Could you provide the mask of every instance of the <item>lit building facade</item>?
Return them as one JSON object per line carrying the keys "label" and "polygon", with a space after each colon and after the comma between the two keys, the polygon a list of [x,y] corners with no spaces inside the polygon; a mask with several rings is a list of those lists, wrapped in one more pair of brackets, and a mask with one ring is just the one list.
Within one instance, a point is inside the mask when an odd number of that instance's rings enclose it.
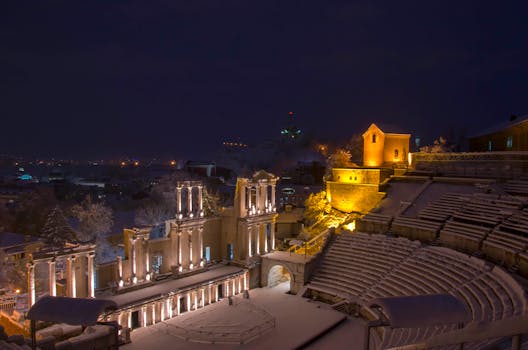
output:
{"label": "lit building facade", "polygon": [[363,165],[367,167],[390,167],[398,165],[404,165],[407,163],[410,144],[410,140],[411,134],[401,133],[391,133],[381,130],[376,124],[372,123],[362,136],[364,141]]}

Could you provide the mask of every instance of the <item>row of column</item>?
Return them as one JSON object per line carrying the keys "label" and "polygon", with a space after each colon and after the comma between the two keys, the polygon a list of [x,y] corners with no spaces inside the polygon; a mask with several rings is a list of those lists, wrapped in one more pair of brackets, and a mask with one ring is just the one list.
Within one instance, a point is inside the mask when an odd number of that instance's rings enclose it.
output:
{"label": "row of column", "polygon": [[[173,261],[170,262],[172,266],[175,266],[180,273],[186,270],[191,270],[197,267],[203,267],[205,264],[203,253],[203,226],[197,226],[187,228],[177,232],[171,243],[172,247]],[[148,238],[142,237],[130,237],[130,249],[131,275],[132,285],[142,281],[149,281],[153,278],[150,264],[149,243]],[[123,263],[121,257],[117,256],[118,282],[119,287],[124,287]],[[197,242],[193,242],[193,237],[197,233]],[[142,252],[142,256],[138,256],[138,250]],[[188,243],[184,242],[185,237]],[[138,245],[141,244],[141,250]],[[186,232],[186,236],[182,234]],[[183,249],[187,249],[186,253]]]}
{"label": "row of column", "polygon": [[183,231],[177,231],[177,238],[178,264],[177,266],[180,273],[186,269],[192,270],[195,266],[195,261],[200,267],[204,267],[203,248],[203,227],[201,226],[197,227],[198,235],[198,254],[193,254],[193,250],[196,250],[193,246],[193,236],[194,228],[190,228],[186,230],[188,239],[187,248],[188,246],[188,262],[183,261],[184,254],[183,253],[182,235]]}
{"label": "row of column", "polygon": [[[199,309],[216,302],[220,299],[238,294],[249,288],[247,272],[242,275],[236,276],[217,283],[213,283],[196,289],[170,295],[167,299],[161,300],[142,306],[140,310],[141,328],[150,325],[178,316],[182,313]],[[122,326],[133,327],[132,322],[132,310],[127,310],[120,313],[117,320]],[[223,295],[219,295],[219,285],[222,285],[222,289]]]}
{"label": "row of column", "polygon": [[[257,183],[251,184],[245,186],[244,195],[240,197],[242,202],[241,205],[243,210],[247,210],[248,215],[257,215],[269,213],[272,213],[276,211],[275,196],[275,189],[276,185],[273,183],[261,183]],[[271,187],[271,201],[268,197],[268,188]],[[255,203],[253,203],[253,197],[252,193],[254,188],[255,190]]]}
{"label": "row of column", "polygon": [[[184,216],[190,219],[197,217],[204,217],[203,206],[203,185],[190,185],[184,186],[179,184],[176,188],[177,218],[183,220]],[[187,191],[187,206],[186,210],[185,215],[182,207],[182,191]],[[193,205],[193,188],[198,188],[197,209]]]}
{"label": "row of column", "polygon": [[[87,271],[87,291],[85,296],[93,298],[95,297],[94,253],[90,253],[80,256],[76,255],[68,256],[66,259],[66,279],[67,285],[66,292],[66,296],[71,297],[77,297],[76,265],[75,262],[80,258],[86,257]],[[31,307],[36,301],[35,272],[35,262],[31,261],[27,266],[28,298],[28,306]],[[49,295],[52,296],[57,296],[56,283],[56,258],[47,260],[48,266],[48,273]]]}
{"label": "row of column", "polygon": [[[275,223],[269,223],[270,227],[270,237],[268,242],[267,232],[264,233],[264,239],[262,239],[261,234],[261,229],[263,225],[266,228],[267,223],[263,224],[258,223],[254,224],[248,224],[248,256],[251,257],[255,254],[265,254],[275,249]],[[253,251],[253,241],[255,241],[255,248]]]}

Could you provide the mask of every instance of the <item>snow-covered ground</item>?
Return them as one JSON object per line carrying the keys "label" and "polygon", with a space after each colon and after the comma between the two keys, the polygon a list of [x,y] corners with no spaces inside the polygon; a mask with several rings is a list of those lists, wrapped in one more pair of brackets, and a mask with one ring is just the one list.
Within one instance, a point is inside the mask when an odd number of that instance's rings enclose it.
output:
{"label": "snow-covered ground", "polygon": [[387,190],[387,196],[384,198],[374,212],[386,215],[395,215],[401,206],[401,201],[407,201],[415,196],[418,190],[423,186],[424,182],[418,181],[392,181],[389,186]]}
{"label": "snow-covered ground", "polygon": [[426,190],[419,195],[414,202],[404,213],[405,216],[416,217],[421,210],[425,208],[425,206],[431,202],[440,198],[442,194],[449,193],[458,193],[469,194],[483,191],[472,184],[464,184],[446,183],[434,182],[426,188]]}
{"label": "snow-covered ground", "polygon": [[[342,327],[338,326],[322,339],[311,345],[315,349],[332,348],[343,341],[342,333],[347,333],[345,338],[348,349],[361,349],[364,326],[360,320],[345,321],[346,316],[326,306],[301,297],[287,294],[289,283],[284,283],[272,288],[262,288],[250,290],[250,300],[244,299],[241,294],[233,298],[233,305],[229,305],[228,300],[224,299],[217,303],[195,311],[190,312],[150,327],[134,330],[131,335],[132,343],[124,346],[124,350],[147,349],[271,349],[275,350],[296,348],[345,320]],[[210,344],[212,336],[218,337],[220,331],[231,334],[239,333],[242,338],[251,330],[258,333],[255,327],[261,327],[261,335],[244,344]],[[185,334],[190,338],[194,338],[195,342],[182,339]],[[273,320],[274,327],[269,327],[269,320]],[[207,332],[211,332],[211,339],[206,339]],[[332,332],[337,332],[337,337],[332,337]]]}

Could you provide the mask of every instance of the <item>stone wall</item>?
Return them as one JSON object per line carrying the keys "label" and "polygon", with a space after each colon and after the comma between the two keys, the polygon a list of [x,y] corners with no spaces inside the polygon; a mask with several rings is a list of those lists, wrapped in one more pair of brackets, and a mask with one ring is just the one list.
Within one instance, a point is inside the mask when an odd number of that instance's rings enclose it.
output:
{"label": "stone wall", "polygon": [[327,197],[333,208],[348,213],[355,212],[366,213],[378,205],[387,193],[379,192],[379,185],[351,184],[332,182],[328,181],[327,184]]}

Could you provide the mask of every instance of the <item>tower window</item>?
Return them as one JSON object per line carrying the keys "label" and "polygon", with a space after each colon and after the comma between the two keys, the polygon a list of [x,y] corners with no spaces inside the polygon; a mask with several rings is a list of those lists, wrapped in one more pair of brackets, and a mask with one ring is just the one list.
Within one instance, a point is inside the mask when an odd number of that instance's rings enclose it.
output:
{"label": "tower window", "polygon": [[507,138],[506,147],[508,148],[512,148],[513,146],[513,138],[512,136],[508,136]]}
{"label": "tower window", "polygon": [[395,149],[394,152],[394,158],[398,158],[399,157],[399,153],[398,149]]}
{"label": "tower window", "polygon": [[372,134],[372,143],[376,143],[377,137],[377,135],[376,134]]}
{"label": "tower window", "polygon": [[492,151],[492,142],[490,139],[488,142],[488,151]]}

